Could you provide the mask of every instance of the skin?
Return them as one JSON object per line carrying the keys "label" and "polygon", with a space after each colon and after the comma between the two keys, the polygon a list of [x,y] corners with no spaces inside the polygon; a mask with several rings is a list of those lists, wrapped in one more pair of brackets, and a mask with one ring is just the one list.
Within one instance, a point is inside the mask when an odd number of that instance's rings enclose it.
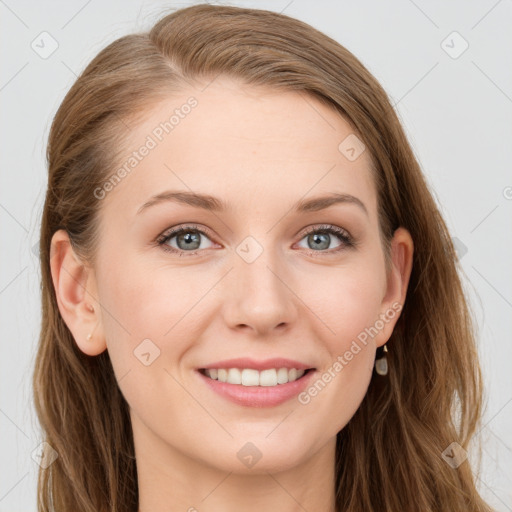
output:
{"label": "skin", "polygon": [[[300,404],[296,397],[276,407],[256,408],[237,405],[214,393],[198,378],[195,369],[220,359],[249,356],[259,360],[279,355],[307,363],[322,374],[348,350],[357,336],[397,303],[403,305],[412,266],[413,243],[407,230],[399,227],[392,241],[392,269],[387,275],[379,234],[376,191],[371,176],[368,150],[351,162],[337,148],[353,130],[339,114],[304,94],[243,86],[225,78],[218,78],[202,92],[196,87],[173,95],[148,112],[144,121],[132,127],[126,155],[139,148],[154,128],[193,94],[199,104],[102,200],[101,237],[96,269],[83,264],[74,254],[64,231],[58,231],[52,239],[52,273],[60,311],[81,350],[92,356],[108,350],[121,391],[130,406],[139,480],[140,512],[172,510],[221,512],[275,510],[286,512],[309,510],[334,511],[334,474],[336,434],[345,426],[362,402],[372,376],[376,348],[388,340],[400,314],[396,314],[308,404]],[[229,204],[228,211],[215,213],[172,201],[158,204],[137,215],[137,210],[153,195],[166,190],[191,191],[214,195]],[[212,237],[201,235],[201,247],[195,256],[175,237],[166,243],[186,254],[180,257],[161,248],[154,241],[170,228],[191,223],[210,230]],[[352,203],[337,204],[319,212],[295,213],[291,207],[299,200],[333,192],[348,193],[362,200],[368,213]],[[344,243],[331,233],[319,250],[303,228],[324,224],[339,226],[350,233],[358,245],[333,252]],[[248,264],[235,250],[247,236],[252,236],[264,250],[254,262]],[[147,367],[133,353],[143,339],[150,339],[160,350],[160,355]],[[246,467],[236,453],[250,441],[262,455],[254,466]],[[93,330],[92,341],[85,338]]]}

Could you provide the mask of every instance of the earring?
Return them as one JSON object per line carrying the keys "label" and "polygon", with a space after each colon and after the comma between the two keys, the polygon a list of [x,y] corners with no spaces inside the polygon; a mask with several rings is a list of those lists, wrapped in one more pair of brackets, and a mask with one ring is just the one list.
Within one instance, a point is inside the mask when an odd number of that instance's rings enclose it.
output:
{"label": "earring", "polygon": [[375,368],[376,372],[380,375],[387,375],[388,371],[388,367],[387,358],[385,354],[388,352],[386,344],[383,346],[383,350],[384,354],[382,358],[376,359],[375,364]]}

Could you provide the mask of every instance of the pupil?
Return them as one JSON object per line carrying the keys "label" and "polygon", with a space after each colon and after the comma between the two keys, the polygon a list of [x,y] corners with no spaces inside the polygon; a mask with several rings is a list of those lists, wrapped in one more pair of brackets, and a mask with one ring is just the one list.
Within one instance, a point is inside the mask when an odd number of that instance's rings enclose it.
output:
{"label": "pupil", "polygon": [[190,232],[187,233],[178,237],[178,240],[184,240],[186,243],[186,247],[190,248],[192,244],[196,243],[197,245],[196,247],[192,247],[193,249],[197,249],[198,248],[200,244],[199,235],[198,233],[192,234],[190,234]]}
{"label": "pupil", "polygon": [[[329,235],[324,233],[317,233],[313,235],[314,243],[317,246],[313,248],[319,248],[324,242],[324,244],[321,248],[323,249],[328,248],[329,242]],[[319,239],[319,237],[324,237],[324,240]]]}

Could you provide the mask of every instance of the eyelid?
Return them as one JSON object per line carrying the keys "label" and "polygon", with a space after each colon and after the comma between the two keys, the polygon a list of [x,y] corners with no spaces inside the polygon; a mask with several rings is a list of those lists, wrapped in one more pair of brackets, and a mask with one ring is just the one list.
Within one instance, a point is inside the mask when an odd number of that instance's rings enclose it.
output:
{"label": "eyelid", "polygon": [[165,231],[158,236],[157,240],[165,239],[167,237],[172,234],[175,234],[185,230],[196,231],[200,232],[207,235],[211,237],[213,234],[208,228],[200,226],[194,223],[189,224],[178,225],[174,227],[166,229]]}
{"label": "eyelid", "polygon": [[354,239],[350,233],[347,229],[331,224],[323,224],[315,224],[308,226],[301,232],[303,237],[313,232],[317,232],[326,231],[330,232],[331,231],[339,232],[345,234],[347,238]]}

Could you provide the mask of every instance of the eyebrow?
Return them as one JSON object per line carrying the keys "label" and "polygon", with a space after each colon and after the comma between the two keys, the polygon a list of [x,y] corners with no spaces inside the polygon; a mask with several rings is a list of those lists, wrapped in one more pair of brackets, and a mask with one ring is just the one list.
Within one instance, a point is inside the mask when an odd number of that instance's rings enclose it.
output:
{"label": "eyebrow", "polygon": [[[228,205],[220,199],[210,195],[186,191],[166,191],[153,196],[138,209],[137,215],[141,213],[150,207],[163,202],[176,202],[203,209],[215,212],[220,212],[228,210]],[[328,195],[316,197],[310,199],[298,201],[294,206],[296,213],[316,212],[327,208],[333,205],[343,203],[354,204],[364,211],[368,216],[368,210],[362,201],[353,195],[347,194],[333,193]]]}

